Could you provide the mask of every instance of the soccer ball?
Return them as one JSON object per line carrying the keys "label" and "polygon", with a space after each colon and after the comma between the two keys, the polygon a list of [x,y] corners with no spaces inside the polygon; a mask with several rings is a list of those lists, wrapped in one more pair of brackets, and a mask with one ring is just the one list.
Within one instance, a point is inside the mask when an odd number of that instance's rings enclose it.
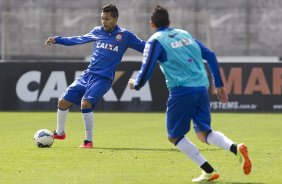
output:
{"label": "soccer ball", "polygon": [[43,148],[47,148],[51,146],[52,145],[54,141],[53,137],[53,133],[50,131],[46,129],[41,129],[37,131],[34,135],[34,141],[37,147]]}

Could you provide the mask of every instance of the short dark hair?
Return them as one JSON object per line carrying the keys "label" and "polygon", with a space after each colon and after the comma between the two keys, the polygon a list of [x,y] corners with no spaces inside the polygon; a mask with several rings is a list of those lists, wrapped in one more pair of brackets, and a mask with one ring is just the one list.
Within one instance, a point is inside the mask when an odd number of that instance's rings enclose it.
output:
{"label": "short dark hair", "polygon": [[106,13],[110,12],[113,18],[120,16],[119,15],[119,14],[118,10],[116,6],[112,4],[108,4],[104,6],[103,5],[102,12],[106,12]]}
{"label": "short dark hair", "polygon": [[159,5],[156,5],[151,16],[151,20],[156,27],[158,27],[156,28],[165,27],[169,26],[170,22],[169,19],[169,15],[167,9]]}

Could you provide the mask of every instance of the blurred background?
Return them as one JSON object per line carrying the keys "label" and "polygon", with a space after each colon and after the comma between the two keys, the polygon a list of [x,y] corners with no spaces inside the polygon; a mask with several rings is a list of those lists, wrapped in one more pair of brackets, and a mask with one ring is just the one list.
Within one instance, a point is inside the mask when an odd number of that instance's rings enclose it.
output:
{"label": "blurred background", "polygon": [[[220,56],[275,56],[280,57],[282,52],[282,0],[160,0],[144,0],[140,1],[132,0],[117,0],[113,1],[93,0],[0,0],[0,5],[1,17],[0,26],[1,57],[2,61],[7,60],[82,60],[88,60],[89,55],[91,54],[92,44],[87,44],[82,46],[76,47],[76,53],[71,49],[64,47],[54,47],[48,50],[42,45],[47,37],[55,35],[65,36],[80,35],[86,34],[95,26],[100,25],[100,15],[102,6],[109,3],[115,3],[120,11],[119,25],[132,31],[138,35],[141,39],[148,39],[152,32],[149,26],[149,17],[153,7],[157,4],[163,5],[169,10],[173,27],[182,28],[190,31],[193,35],[215,51]],[[127,51],[126,56],[137,55],[132,51]]]}
{"label": "blurred background", "polygon": [[[149,25],[149,18],[155,5],[159,4],[167,8],[170,13],[171,26],[188,30],[199,40],[209,47],[217,54],[221,73],[230,101],[227,105],[218,102],[211,86],[211,107],[212,111],[245,112],[282,112],[282,13],[282,0],[138,0],[42,0],[0,0],[0,40],[1,44],[0,81],[0,111],[53,111],[57,106],[57,101],[66,88],[89,64],[89,58],[92,53],[93,43],[71,47],[67,47],[58,45],[46,48],[43,42],[50,36],[72,36],[83,35],[90,32],[96,26],[101,25],[100,20],[101,9],[105,4],[113,3],[118,7],[120,15],[118,25],[133,32],[146,41],[153,33]],[[128,79],[136,77],[143,56],[129,48],[123,58],[123,62],[118,67],[112,89],[104,96],[96,110],[109,111],[165,111],[167,92],[162,74],[158,68],[148,83],[137,93],[132,92],[127,85]],[[210,76],[210,83],[213,83]]]}

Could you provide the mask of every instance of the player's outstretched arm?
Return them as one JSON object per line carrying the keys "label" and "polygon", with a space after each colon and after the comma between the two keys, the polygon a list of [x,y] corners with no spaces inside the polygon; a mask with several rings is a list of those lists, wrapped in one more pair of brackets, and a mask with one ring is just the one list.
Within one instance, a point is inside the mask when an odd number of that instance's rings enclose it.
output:
{"label": "player's outstretched arm", "polygon": [[224,87],[219,87],[221,88],[216,88],[216,92],[217,98],[218,98],[220,102],[225,103],[229,102],[228,101],[228,96],[226,92]]}
{"label": "player's outstretched arm", "polygon": [[51,45],[56,43],[56,41],[54,37],[50,37],[45,41],[44,45],[47,46],[51,46]]}

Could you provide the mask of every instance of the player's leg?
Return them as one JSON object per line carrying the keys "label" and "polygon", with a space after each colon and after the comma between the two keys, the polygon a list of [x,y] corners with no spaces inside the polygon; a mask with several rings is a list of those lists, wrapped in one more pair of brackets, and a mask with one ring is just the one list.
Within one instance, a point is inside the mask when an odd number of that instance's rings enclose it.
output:
{"label": "player's leg", "polygon": [[199,182],[217,180],[215,179],[219,178],[219,175],[215,170],[208,162],[199,151],[197,147],[187,138],[185,137],[181,137],[183,138],[169,138],[170,142],[174,143],[178,149],[195,163],[203,170],[202,174],[198,177],[193,179],[192,182]]}
{"label": "player's leg", "polygon": [[198,132],[198,137],[202,137],[201,139],[202,141],[212,145],[214,145],[224,149],[228,151],[230,151],[236,155],[237,155],[237,144],[222,133],[218,131],[213,131],[215,130],[208,132]]}
{"label": "player's leg", "polygon": [[58,102],[57,117],[57,126],[56,130],[53,135],[54,139],[57,139],[62,140],[66,138],[65,130],[67,114],[68,114],[69,108],[72,104],[72,103],[68,101],[63,98],[60,98]]}
{"label": "player's leg", "polygon": [[62,140],[66,138],[65,129],[67,116],[69,109],[69,107],[73,104],[80,105],[80,101],[84,93],[85,89],[85,83],[84,76],[85,78],[85,73],[84,73],[70,85],[63,94],[61,98],[60,98],[58,102],[57,117],[57,128],[55,132],[54,133],[54,138],[57,139]]}
{"label": "player's leg", "polygon": [[85,132],[85,139],[83,144],[79,146],[82,148],[93,148],[93,144],[92,140],[93,138],[93,134],[94,120],[93,107],[90,101],[86,100],[87,99],[82,99],[81,104],[81,111],[84,124]]}
{"label": "player's leg", "polygon": [[197,112],[193,120],[194,120],[194,127],[196,131],[198,137],[202,142],[217,146],[233,153],[239,156],[242,160],[243,170],[245,174],[249,174],[251,170],[251,162],[249,158],[248,157],[247,147],[243,144],[241,144],[237,145],[237,144],[222,133],[218,131],[215,131],[211,130],[210,123],[211,122],[210,117],[210,110],[208,93],[206,92],[202,94],[201,103],[199,104]]}
{"label": "player's leg", "polygon": [[79,147],[84,148],[92,148],[93,146],[93,137],[94,119],[94,115],[93,110],[96,106],[99,101],[103,96],[111,87],[111,80],[93,75],[88,85],[89,86],[86,91],[82,99],[81,104],[81,110],[84,123],[85,131],[85,138],[84,143]]}
{"label": "player's leg", "polygon": [[242,167],[243,172],[247,175],[250,174],[252,166],[250,158],[249,158],[247,146],[243,143],[239,144],[238,145],[222,133],[218,131],[211,131],[209,132],[198,132],[197,134],[200,140],[209,144],[211,144],[217,146],[233,153],[239,157],[239,161]]}
{"label": "player's leg", "polygon": [[229,151],[231,150],[235,155],[237,151],[236,147],[237,148],[235,143],[220,132],[216,131],[212,131],[211,126],[211,120],[210,103],[208,93],[209,92],[205,91],[201,93],[201,99],[198,104],[197,108],[197,112],[195,114],[194,119],[193,117],[194,128],[197,134],[198,139],[205,143],[207,143],[215,145],[225,149]]}
{"label": "player's leg", "polygon": [[222,133],[217,131],[213,131],[208,134],[206,139],[207,141],[207,143],[215,145],[233,153],[239,157],[239,161],[241,165],[243,171],[246,175],[250,174],[252,166],[251,161],[249,157],[247,147],[244,143],[238,144],[238,145],[231,140]]}
{"label": "player's leg", "polygon": [[169,140],[171,142],[184,154],[194,162],[201,168],[204,170],[204,174],[200,177],[191,181],[195,182],[206,181],[210,181],[218,178],[219,176],[214,169],[207,161],[199,151],[197,147],[187,138],[183,136],[190,130],[190,123],[191,119],[194,115],[195,111],[195,105],[198,99],[197,94],[188,94],[188,95],[173,97],[175,96],[170,96],[167,103],[166,121]]}

